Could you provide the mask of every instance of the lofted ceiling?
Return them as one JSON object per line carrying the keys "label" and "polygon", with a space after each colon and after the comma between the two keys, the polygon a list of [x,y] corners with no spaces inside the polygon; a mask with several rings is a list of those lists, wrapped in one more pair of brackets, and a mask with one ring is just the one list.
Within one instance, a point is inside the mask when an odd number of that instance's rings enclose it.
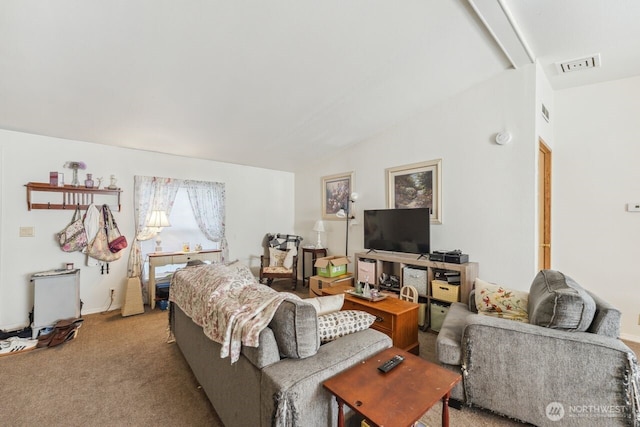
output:
{"label": "lofted ceiling", "polygon": [[[635,22],[640,16],[640,2],[629,0],[452,0],[274,0],[270,1],[196,0],[58,0],[52,3],[35,0],[3,0],[0,4],[0,128],[63,138],[288,171],[293,171],[306,160],[367,139],[419,111],[513,67],[510,60],[476,11],[480,8],[503,9],[533,58],[539,60],[554,89],[559,89],[640,75],[640,27]],[[554,63],[600,52],[602,67],[560,75]]]}

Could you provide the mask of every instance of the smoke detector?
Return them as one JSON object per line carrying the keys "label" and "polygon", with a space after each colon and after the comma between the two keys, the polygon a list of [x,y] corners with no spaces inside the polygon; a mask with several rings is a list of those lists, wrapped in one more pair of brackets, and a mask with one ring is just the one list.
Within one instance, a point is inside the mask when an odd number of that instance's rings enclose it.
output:
{"label": "smoke detector", "polygon": [[600,54],[595,54],[589,56],[556,63],[557,68],[560,73],[567,73],[580,70],[592,68],[600,67],[601,63],[600,58]]}

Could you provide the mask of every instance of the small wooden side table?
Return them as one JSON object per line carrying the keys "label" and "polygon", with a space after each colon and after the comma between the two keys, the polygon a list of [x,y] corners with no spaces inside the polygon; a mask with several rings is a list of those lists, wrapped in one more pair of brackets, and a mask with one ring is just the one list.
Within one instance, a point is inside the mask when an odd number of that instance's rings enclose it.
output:
{"label": "small wooden side table", "polygon": [[313,275],[311,273],[308,277],[305,272],[305,256],[307,253],[311,253],[312,264],[311,267],[311,271],[313,274],[313,271],[316,259],[320,257],[321,258],[327,256],[327,250],[324,248],[306,247],[302,247],[302,265],[303,285],[304,287],[308,286],[309,281],[309,277]]}
{"label": "small wooden side table", "polygon": [[[338,403],[338,427],[344,427],[344,403],[367,419],[371,426],[388,426],[407,427],[412,425],[440,400],[442,400],[442,426],[449,426],[448,402],[451,389],[462,379],[460,375],[395,347],[391,347],[325,381],[322,385],[335,396]],[[397,354],[402,355],[405,359],[402,363],[387,373],[381,372],[376,368]]]}

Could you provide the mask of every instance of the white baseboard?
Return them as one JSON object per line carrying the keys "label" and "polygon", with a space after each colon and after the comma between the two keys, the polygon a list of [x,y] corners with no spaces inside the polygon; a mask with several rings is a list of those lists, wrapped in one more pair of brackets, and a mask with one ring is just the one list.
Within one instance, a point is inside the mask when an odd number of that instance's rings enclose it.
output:
{"label": "white baseboard", "polygon": [[[102,308],[98,308],[91,310],[83,310],[82,313],[83,316],[89,314],[96,314],[106,312],[104,311],[108,308],[106,307]],[[119,305],[113,305],[109,308],[108,312],[121,309],[121,304]]]}
{"label": "white baseboard", "polygon": [[632,334],[621,333],[620,336],[620,338],[625,340],[632,341],[638,343],[640,343],[640,336],[630,335]]}
{"label": "white baseboard", "polygon": [[[0,326],[0,331],[8,332],[12,332],[16,331],[21,330],[29,326],[29,323],[21,323],[19,324],[14,324],[4,325]],[[91,310],[82,310],[82,315],[93,314],[101,313],[105,311],[106,307],[102,309],[98,308]],[[113,305],[109,308],[109,312],[116,310],[120,310],[122,305]],[[637,337],[637,339],[640,343],[640,337]]]}
{"label": "white baseboard", "polygon": [[27,323],[16,324],[4,325],[0,327],[0,331],[8,332],[12,332],[21,330],[29,326],[29,325],[28,321]]}

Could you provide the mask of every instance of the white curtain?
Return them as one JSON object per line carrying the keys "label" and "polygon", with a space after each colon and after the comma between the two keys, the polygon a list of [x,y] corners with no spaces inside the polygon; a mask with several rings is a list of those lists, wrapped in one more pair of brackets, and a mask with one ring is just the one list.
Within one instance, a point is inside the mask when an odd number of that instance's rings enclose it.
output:
{"label": "white curtain", "polygon": [[226,199],[224,183],[188,180],[183,183],[187,190],[194,216],[200,229],[209,240],[219,243],[219,247],[222,251],[221,255],[224,262],[228,259],[228,250],[226,238],[225,223],[225,204]]}
{"label": "white curtain", "polygon": [[136,235],[130,253],[128,264],[128,277],[141,277],[143,268],[141,248],[139,242],[151,239],[157,234],[154,228],[145,227],[152,210],[164,210],[169,217],[178,189],[182,186],[184,181],[175,179],[159,177],[134,176],[134,195],[135,229]]}
{"label": "white curtain", "polygon": [[224,183],[175,179],[159,177],[134,176],[134,203],[136,226],[136,236],[132,244],[128,264],[128,277],[142,277],[143,262],[140,242],[156,237],[156,230],[145,226],[153,210],[164,210],[169,218],[179,188],[186,187],[194,215],[200,229],[209,240],[219,243],[223,260],[228,260],[228,248],[225,230],[225,187]]}

